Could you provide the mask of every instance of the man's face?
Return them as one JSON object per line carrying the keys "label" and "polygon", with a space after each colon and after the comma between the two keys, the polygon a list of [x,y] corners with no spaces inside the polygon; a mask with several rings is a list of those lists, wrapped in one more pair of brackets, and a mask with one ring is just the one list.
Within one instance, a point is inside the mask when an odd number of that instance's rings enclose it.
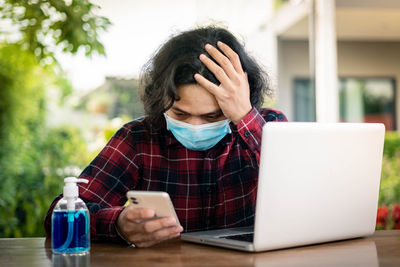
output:
{"label": "man's face", "polygon": [[173,118],[193,125],[197,125],[214,122],[226,119],[217,102],[214,96],[201,86],[197,84],[187,84],[178,87],[178,92],[180,99],[179,101],[175,101],[173,105],[170,109],[166,111],[167,115]]}

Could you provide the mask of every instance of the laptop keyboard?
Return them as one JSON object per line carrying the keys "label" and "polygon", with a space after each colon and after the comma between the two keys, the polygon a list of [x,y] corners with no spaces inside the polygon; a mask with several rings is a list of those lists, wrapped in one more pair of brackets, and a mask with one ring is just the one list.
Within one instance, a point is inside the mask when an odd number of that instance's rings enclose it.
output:
{"label": "laptop keyboard", "polygon": [[253,232],[248,234],[241,234],[237,235],[223,236],[219,238],[222,238],[234,240],[250,242],[253,242],[254,236]]}

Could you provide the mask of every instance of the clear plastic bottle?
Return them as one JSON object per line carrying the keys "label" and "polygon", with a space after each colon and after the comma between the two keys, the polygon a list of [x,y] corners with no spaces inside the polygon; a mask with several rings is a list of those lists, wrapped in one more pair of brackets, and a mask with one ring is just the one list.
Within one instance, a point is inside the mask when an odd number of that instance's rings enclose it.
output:
{"label": "clear plastic bottle", "polygon": [[84,254],[89,252],[90,248],[90,215],[85,203],[79,198],[78,187],[75,183],[82,182],[86,183],[89,181],[85,179],[78,179],[74,177],[68,177],[64,179],[65,184],[63,192],[63,197],[56,205],[53,211],[52,218],[52,249],[54,253],[63,254]]}

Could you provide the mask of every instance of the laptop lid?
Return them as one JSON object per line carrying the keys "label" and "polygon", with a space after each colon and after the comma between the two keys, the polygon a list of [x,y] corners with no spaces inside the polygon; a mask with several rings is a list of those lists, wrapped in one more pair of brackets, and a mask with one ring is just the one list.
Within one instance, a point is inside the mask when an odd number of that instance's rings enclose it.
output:
{"label": "laptop lid", "polygon": [[383,124],[357,123],[275,123],[271,122],[264,125],[263,132],[255,221],[254,250],[259,251],[331,241],[370,235],[374,232],[375,228],[385,129]]}

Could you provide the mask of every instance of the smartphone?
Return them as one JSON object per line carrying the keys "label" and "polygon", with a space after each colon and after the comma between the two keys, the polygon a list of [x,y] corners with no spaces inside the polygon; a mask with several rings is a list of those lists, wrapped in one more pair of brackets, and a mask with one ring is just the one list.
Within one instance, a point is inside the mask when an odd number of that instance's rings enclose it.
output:
{"label": "smartphone", "polygon": [[180,225],[179,220],[177,216],[172,202],[168,193],[160,191],[138,191],[132,190],[127,192],[127,196],[129,203],[139,208],[146,208],[155,210],[156,217],[165,217],[169,216],[174,217],[178,225]]}

